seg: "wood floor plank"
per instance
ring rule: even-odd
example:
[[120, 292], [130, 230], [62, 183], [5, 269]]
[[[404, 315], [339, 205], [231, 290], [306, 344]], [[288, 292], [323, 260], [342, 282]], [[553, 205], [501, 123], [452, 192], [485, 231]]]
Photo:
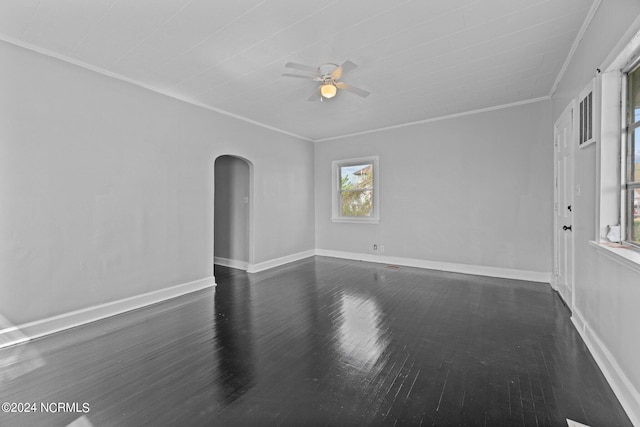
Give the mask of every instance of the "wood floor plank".
[[631, 424], [571, 322], [569, 312], [549, 286], [537, 283], [484, 277], [316, 257], [255, 274], [216, 266], [217, 291], [205, 290], [0, 351], [0, 373], [0, 402], [89, 403], [89, 411], [59, 411], [55, 413], [0, 413], [0, 426], [66, 426], [79, 419], [94, 426], [229, 426], [379, 426], [566, 426], [566, 417], [593, 426], [630, 426]]

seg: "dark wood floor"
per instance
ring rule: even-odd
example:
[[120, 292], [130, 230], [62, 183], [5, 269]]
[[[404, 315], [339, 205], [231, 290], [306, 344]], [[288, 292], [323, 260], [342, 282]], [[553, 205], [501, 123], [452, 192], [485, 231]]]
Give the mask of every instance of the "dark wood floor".
[[200, 292], [0, 351], [0, 402], [77, 403], [77, 412], [0, 414], [0, 426], [65, 426], [75, 421], [95, 426], [243, 426], [247, 425], [318, 426], [410, 425], [473, 426], [566, 426], [566, 417], [594, 427], [631, 426], [629, 421], [571, 323], [568, 311], [549, 286], [537, 283], [472, 276], [316, 257], [253, 275], [216, 266], [217, 290]]

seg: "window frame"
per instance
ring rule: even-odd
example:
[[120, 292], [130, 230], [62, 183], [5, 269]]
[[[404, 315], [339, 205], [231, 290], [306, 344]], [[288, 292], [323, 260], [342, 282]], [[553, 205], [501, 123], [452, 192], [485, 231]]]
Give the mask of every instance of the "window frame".
[[[636, 55], [629, 65], [622, 70], [621, 101], [623, 125], [620, 151], [621, 173], [620, 200], [620, 216], [621, 234], [622, 242], [630, 246], [635, 249], [640, 249], [640, 242], [632, 240], [631, 232], [633, 232], [634, 210], [633, 198], [631, 196], [633, 190], [640, 189], [640, 181], [635, 181], [631, 175], [635, 164], [635, 151], [631, 148], [640, 142], [635, 140], [635, 131], [640, 129], [640, 120], [633, 121], [633, 115], [630, 109], [632, 108], [629, 89], [630, 81], [629, 75], [635, 71], [640, 70], [640, 56]], [[637, 76], [637, 84], [640, 84], [640, 75]]]
[[[346, 159], [336, 160], [332, 161], [332, 181], [331, 185], [332, 199], [332, 210], [331, 221], [341, 223], [359, 223], [378, 224], [380, 221], [380, 176], [379, 155], [370, 156]], [[371, 215], [366, 217], [350, 216], [343, 216], [341, 213], [341, 194], [342, 190], [340, 186], [340, 171], [342, 167], [345, 167], [364, 164], [371, 164], [373, 168], [373, 182], [372, 186], [373, 198], [373, 209]]]
[[[633, 68], [634, 64], [640, 63], [640, 22], [626, 33], [596, 71], [596, 78], [598, 93], [597, 107], [599, 108], [599, 137], [596, 143], [596, 180], [595, 239], [588, 244], [597, 250], [599, 254], [635, 272], [640, 273], [640, 249], [620, 241], [626, 234], [621, 197], [625, 178], [626, 148], [626, 119], [623, 115], [626, 108], [626, 90], [625, 73]], [[620, 227], [620, 240], [610, 240], [609, 233], [616, 226]]]

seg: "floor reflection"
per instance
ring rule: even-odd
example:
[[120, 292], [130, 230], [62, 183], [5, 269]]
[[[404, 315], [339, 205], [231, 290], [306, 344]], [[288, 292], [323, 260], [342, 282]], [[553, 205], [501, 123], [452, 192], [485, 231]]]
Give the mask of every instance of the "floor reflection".
[[0, 413], [0, 426], [137, 426], [386, 425], [566, 425], [566, 417], [592, 425], [631, 426], [572, 325], [569, 314], [549, 288], [531, 283], [405, 268], [392, 270], [380, 265], [318, 257], [253, 275], [231, 269], [216, 269], [217, 290], [204, 290], [0, 351], [0, 402], [87, 402], [91, 413]]
[[[254, 382], [253, 343], [252, 323], [251, 290], [245, 277], [235, 278], [231, 276], [225, 280], [225, 285], [218, 288], [215, 295], [215, 342], [218, 348], [216, 356], [217, 362], [221, 375], [221, 390], [225, 404], [229, 404], [247, 391]], [[235, 274], [246, 275], [246, 273], [238, 272]]]
[[29, 343], [24, 343], [0, 350], [0, 386], [5, 386], [9, 381], [20, 377], [45, 365], [45, 363], [38, 352]]
[[17, 378], [43, 366], [45, 362], [36, 349], [28, 343], [28, 338], [16, 327], [0, 314], [0, 386], [6, 386], [7, 382]]
[[377, 362], [390, 342], [383, 336], [382, 311], [377, 303], [373, 298], [346, 292], [342, 294], [341, 303], [340, 324], [338, 332], [339, 342], [339, 348], [343, 362], [362, 370], [367, 370]]

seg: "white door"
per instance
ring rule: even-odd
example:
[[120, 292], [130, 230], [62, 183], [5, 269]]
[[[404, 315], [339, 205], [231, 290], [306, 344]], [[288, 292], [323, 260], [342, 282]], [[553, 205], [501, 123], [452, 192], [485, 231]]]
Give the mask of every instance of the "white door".
[[573, 214], [574, 208], [573, 197], [574, 175], [574, 113], [575, 109], [572, 102], [565, 110], [554, 126], [555, 164], [555, 229], [554, 234], [555, 240], [554, 249], [555, 255], [554, 259], [555, 281], [556, 288], [567, 305], [572, 309], [574, 304], [573, 297], [573, 253], [574, 249], [573, 230]]

